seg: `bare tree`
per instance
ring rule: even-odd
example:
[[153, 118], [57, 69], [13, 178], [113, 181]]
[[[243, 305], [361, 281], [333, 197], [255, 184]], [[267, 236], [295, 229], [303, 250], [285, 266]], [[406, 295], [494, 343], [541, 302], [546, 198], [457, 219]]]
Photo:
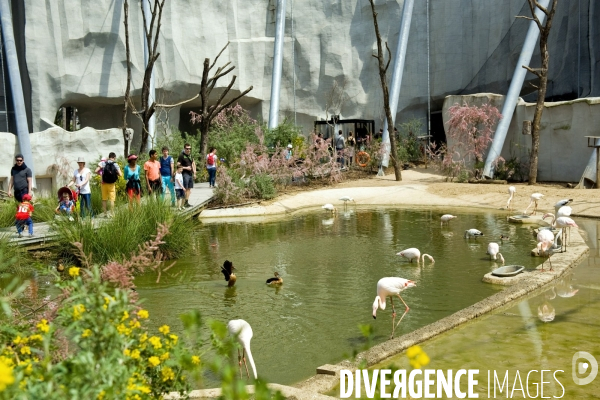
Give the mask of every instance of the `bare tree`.
[[128, 13], [128, 0], [124, 0], [124, 16], [125, 36], [126, 52], [127, 74], [127, 81], [125, 93], [124, 98], [123, 121], [123, 126], [124, 150], [124, 157], [127, 158], [129, 150], [129, 136], [127, 130], [127, 116], [130, 99], [131, 75], [130, 53], [129, 38]]
[[[545, 8], [536, 0], [528, 0], [528, 4], [533, 17], [520, 16], [518, 17], [534, 21], [537, 25], [540, 31], [540, 49], [542, 65], [541, 68], [533, 68], [523, 65], [522, 67], [534, 74], [539, 78], [539, 86], [532, 85], [538, 89], [538, 95], [532, 125], [532, 147], [530, 155], [529, 185], [533, 185], [537, 183], [538, 156], [539, 152], [540, 134], [540, 127], [547, 87], [549, 62], [548, 39], [558, 0], [553, 0], [550, 9]], [[543, 25], [535, 13], [537, 8], [547, 16]]]
[[384, 43], [388, 53], [388, 59], [385, 63], [385, 58], [383, 54], [382, 43], [377, 20], [377, 13], [375, 10], [374, 0], [369, 0], [371, 5], [377, 42], [377, 56], [373, 55], [378, 61], [380, 79], [383, 93], [384, 107], [385, 112], [388, 125], [388, 131], [390, 140], [391, 152], [391, 158], [394, 169], [396, 181], [400, 181], [402, 180], [400, 167], [397, 156], [396, 138], [393, 132], [393, 121], [391, 113], [389, 97], [389, 92], [387, 84], [386, 75], [391, 59], [391, 53], [387, 41]]
[[[347, 80], [343, 79], [342, 84], [338, 84], [337, 80], [334, 81], [331, 91], [328, 94], [326, 98], [325, 111], [325, 121], [331, 129], [333, 133], [332, 137], [335, 137], [335, 123], [334, 121], [330, 121], [329, 117], [330, 111], [332, 115], [332, 120], [334, 115], [339, 116], [344, 103], [347, 98], [345, 90], [347, 84]], [[333, 125], [329, 122], [334, 122]]]
[[209, 58], [205, 58], [200, 91], [199, 95], [201, 102], [200, 112], [196, 113], [192, 112], [192, 123], [200, 123], [200, 130], [201, 138], [200, 143], [202, 156], [207, 155], [208, 137], [210, 126], [214, 118], [223, 110], [228, 107], [251, 91], [253, 87], [252, 85], [243, 92], [229, 101], [225, 103], [224, 99], [231, 89], [236, 80], [237, 76], [233, 75], [229, 84], [223, 91], [214, 104], [209, 106], [209, 98], [219, 78], [223, 77], [235, 69], [235, 66], [229, 66], [232, 62], [228, 62], [217, 69], [210, 79], [209, 74], [215, 65], [219, 57], [228, 46], [229, 41], [218, 54], [211, 65]]

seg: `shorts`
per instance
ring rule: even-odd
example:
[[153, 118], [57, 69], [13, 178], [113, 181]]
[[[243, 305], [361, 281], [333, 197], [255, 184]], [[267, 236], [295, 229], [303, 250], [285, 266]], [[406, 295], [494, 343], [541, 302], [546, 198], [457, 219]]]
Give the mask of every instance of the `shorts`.
[[102, 183], [101, 186], [102, 197], [102, 201], [112, 201], [114, 202], [116, 198], [116, 187], [115, 183]]
[[177, 199], [181, 199], [185, 198], [185, 190], [183, 189], [175, 189]]
[[183, 179], [183, 185], [185, 189], [190, 189], [194, 187], [193, 175], [189, 174], [184, 174], [182, 175]]
[[127, 193], [130, 200], [131, 200], [134, 198], [138, 200], [139, 201], [141, 197], [140, 191], [137, 189], [129, 188], [128, 190], [127, 188]]

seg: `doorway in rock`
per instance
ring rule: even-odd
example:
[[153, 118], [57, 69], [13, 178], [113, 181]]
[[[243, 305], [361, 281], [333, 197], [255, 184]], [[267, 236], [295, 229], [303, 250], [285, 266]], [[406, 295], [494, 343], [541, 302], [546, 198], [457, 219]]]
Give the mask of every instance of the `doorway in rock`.
[[442, 111], [435, 111], [431, 112], [430, 116], [431, 130], [430, 134], [432, 135], [431, 142], [435, 144], [437, 150], [443, 144], [447, 143], [446, 137], [443, 120]]

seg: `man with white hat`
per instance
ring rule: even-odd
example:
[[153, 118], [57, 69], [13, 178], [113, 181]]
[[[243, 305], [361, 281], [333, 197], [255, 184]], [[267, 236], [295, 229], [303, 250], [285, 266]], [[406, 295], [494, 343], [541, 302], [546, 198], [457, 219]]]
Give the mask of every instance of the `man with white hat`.
[[82, 217], [85, 217], [86, 215], [93, 216], [91, 201], [91, 189], [90, 184], [91, 174], [91, 170], [86, 167], [86, 163], [84, 157], [79, 157], [77, 161], [78, 167], [74, 172], [72, 180], [69, 182], [68, 186], [74, 185], [78, 191], [78, 198], [80, 202], [80, 212]]

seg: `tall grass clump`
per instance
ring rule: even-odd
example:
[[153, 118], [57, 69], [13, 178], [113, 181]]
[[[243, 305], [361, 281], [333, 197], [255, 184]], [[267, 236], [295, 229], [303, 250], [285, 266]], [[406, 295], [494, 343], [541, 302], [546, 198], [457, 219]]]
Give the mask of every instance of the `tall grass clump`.
[[31, 266], [33, 261], [28, 252], [22, 247], [14, 245], [10, 241], [11, 237], [14, 237], [14, 232], [9, 233], [0, 233], [0, 275], [6, 274], [13, 275], [22, 275], [29, 271], [27, 267]]
[[181, 257], [192, 249], [192, 222], [175, 212], [153, 197], [149, 197], [143, 201], [141, 205], [132, 207], [131, 211], [126, 207], [117, 208], [114, 217], [109, 219], [79, 219], [73, 222], [57, 220], [53, 225], [59, 234], [59, 247], [64, 256], [76, 254], [78, 250], [71, 244], [77, 242], [83, 243], [83, 249], [86, 254], [92, 253], [95, 260], [102, 264], [111, 261], [122, 261], [128, 258], [133, 252], [137, 250], [139, 245], [148, 241], [154, 236], [158, 225], [168, 223], [170, 226], [169, 233], [162, 239], [164, 243], [160, 244], [158, 249], [165, 258], [169, 259]]
[[[33, 202], [35, 209], [32, 218], [33, 222], [47, 222], [53, 219], [55, 214], [54, 211], [58, 204], [58, 200], [51, 198], [46, 198], [36, 197]], [[18, 203], [12, 199], [9, 201], [0, 203], [0, 227], [10, 227], [15, 225], [15, 216]]]

